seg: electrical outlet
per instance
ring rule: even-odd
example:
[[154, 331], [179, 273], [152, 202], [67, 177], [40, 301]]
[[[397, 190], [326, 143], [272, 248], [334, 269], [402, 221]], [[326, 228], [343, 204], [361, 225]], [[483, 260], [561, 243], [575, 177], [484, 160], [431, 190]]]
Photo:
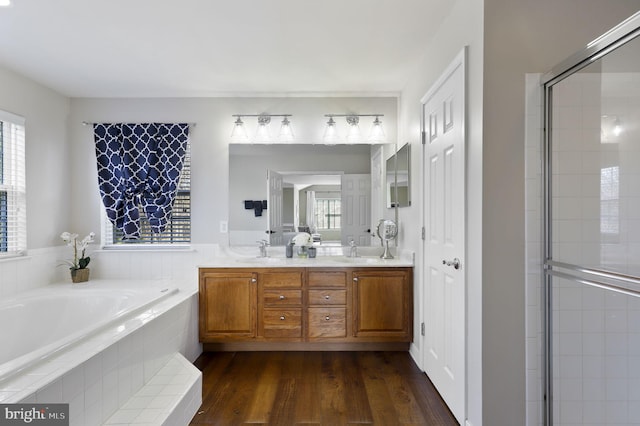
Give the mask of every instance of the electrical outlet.
[[228, 222], [226, 221], [220, 221], [219, 225], [220, 229], [220, 233], [227, 233], [228, 231]]

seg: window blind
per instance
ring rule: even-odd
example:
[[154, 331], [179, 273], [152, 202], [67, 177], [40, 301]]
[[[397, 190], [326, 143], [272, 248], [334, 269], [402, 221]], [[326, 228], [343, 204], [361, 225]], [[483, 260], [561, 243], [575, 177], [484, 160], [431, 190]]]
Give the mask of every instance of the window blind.
[[20, 254], [26, 250], [26, 196], [25, 173], [25, 118], [0, 110], [0, 257]]

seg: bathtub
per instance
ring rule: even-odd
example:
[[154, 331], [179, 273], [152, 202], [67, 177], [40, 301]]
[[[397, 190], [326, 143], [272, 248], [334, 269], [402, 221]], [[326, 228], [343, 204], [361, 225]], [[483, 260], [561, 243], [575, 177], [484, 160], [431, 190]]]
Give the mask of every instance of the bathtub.
[[0, 365], [0, 388], [2, 383], [25, 371], [33, 368], [49, 359], [68, 351], [85, 340], [121, 323], [126, 319], [145, 311], [165, 298], [178, 293], [178, 289], [161, 282], [138, 283], [96, 280], [83, 284], [55, 284], [19, 294], [0, 303]]

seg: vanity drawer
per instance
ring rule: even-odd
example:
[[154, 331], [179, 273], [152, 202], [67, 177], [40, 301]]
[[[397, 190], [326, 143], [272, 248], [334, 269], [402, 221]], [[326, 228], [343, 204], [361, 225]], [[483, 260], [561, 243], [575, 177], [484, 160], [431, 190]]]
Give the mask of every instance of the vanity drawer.
[[346, 287], [347, 283], [347, 271], [310, 271], [308, 274], [308, 283], [309, 287]]
[[308, 301], [309, 305], [346, 305], [346, 290], [322, 289], [310, 289], [308, 293]]
[[308, 329], [308, 338], [315, 338], [332, 337], [330, 338], [346, 337], [347, 333], [346, 326], [346, 308], [330, 308], [321, 307], [317, 308], [309, 308], [308, 311], [309, 318]]
[[270, 306], [293, 305], [301, 305], [302, 301], [302, 290], [284, 289], [279, 290], [273, 289], [264, 290], [263, 294], [263, 298], [264, 304]]
[[302, 288], [302, 279], [303, 273], [300, 271], [277, 271], [275, 272], [267, 272], [259, 274], [259, 282], [266, 288]]
[[302, 337], [302, 309], [264, 309], [263, 312], [264, 337], [269, 338], [277, 337], [288, 338], [298, 338]]

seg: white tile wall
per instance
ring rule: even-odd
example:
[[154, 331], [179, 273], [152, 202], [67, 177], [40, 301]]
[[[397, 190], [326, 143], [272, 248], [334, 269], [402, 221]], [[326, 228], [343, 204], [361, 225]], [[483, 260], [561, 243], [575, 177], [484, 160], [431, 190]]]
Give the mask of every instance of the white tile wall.
[[[555, 105], [554, 137], [562, 140], [562, 144], [554, 147], [553, 160], [560, 173], [555, 175], [553, 184], [554, 244], [554, 258], [569, 263], [597, 266], [637, 274], [639, 270], [640, 224], [639, 218], [640, 146], [637, 142], [638, 130], [627, 127], [618, 144], [602, 144], [600, 140], [600, 116], [604, 113], [624, 116], [627, 124], [640, 119], [640, 104], [637, 93], [632, 90], [601, 101], [602, 88], [630, 79], [637, 83], [640, 79], [638, 75], [610, 75], [603, 77], [584, 73], [556, 87], [559, 103]], [[640, 299], [554, 278], [553, 305], [554, 424], [569, 425], [640, 424], [640, 337]], [[531, 75], [527, 77], [526, 193], [527, 217], [527, 425], [542, 425], [539, 384], [541, 377], [542, 335], [539, 328], [541, 284], [539, 251], [541, 230], [540, 172], [535, 165], [539, 158], [540, 122], [540, 95], [537, 76]], [[620, 234], [609, 242], [600, 235], [600, 168], [620, 164]]]

